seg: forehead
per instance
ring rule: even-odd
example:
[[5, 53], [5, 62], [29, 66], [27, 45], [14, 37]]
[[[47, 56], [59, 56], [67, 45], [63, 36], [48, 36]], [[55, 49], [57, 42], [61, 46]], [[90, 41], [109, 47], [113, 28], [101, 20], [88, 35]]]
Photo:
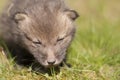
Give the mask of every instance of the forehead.
[[63, 4], [62, 6], [62, 3], [58, 2], [60, 1], [58, 0], [51, 2], [52, 1], [50, 0], [50, 2], [44, 3], [44, 5], [41, 4], [41, 6], [39, 5], [37, 5], [33, 7], [33, 6], [28, 8], [26, 11], [26, 13], [27, 13], [31, 20], [31, 21], [29, 25], [30, 32], [33, 36], [34, 37], [38, 37], [44, 40], [51, 40], [59, 37], [59, 36], [67, 34], [68, 31], [72, 28], [73, 28], [73, 26], [71, 20], [63, 13], [65, 12], [63, 12], [65, 8]]
[[71, 28], [72, 28], [71, 22], [67, 16], [60, 12], [56, 13], [48, 13], [50, 14], [44, 13], [43, 15], [39, 14], [40, 15], [34, 15], [30, 16], [32, 20], [31, 24], [30, 28], [31, 26], [31, 31], [34, 31], [31, 33], [37, 37], [39, 37], [44, 40], [51, 40], [59, 37], [60, 36], [67, 34], [67, 33], [70, 29]]

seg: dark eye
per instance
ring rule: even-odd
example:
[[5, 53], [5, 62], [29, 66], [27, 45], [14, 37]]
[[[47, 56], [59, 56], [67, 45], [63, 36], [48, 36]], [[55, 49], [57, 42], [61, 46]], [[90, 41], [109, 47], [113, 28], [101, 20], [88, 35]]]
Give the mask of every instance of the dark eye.
[[34, 44], [43, 44], [39, 41], [33, 41]]
[[60, 38], [56, 40], [58, 41], [56, 42], [60, 42], [60, 41], [64, 40], [64, 38]]

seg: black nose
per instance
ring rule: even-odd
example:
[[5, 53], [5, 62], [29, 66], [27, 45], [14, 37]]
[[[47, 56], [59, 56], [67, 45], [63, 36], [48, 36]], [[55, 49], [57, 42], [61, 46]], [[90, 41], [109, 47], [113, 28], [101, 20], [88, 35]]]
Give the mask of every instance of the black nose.
[[52, 61], [47, 61], [49, 65], [51, 65], [55, 64], [56, 61], [54, 60], [50, 60]]

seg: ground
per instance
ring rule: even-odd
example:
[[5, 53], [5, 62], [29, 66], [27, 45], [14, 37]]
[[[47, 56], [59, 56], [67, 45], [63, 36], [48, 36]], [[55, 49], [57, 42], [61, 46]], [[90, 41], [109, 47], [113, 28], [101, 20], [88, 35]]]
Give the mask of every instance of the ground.
[[[120, 0], [67, 0], [68, 5], [77, 11], [80, 15], [79, 19], [76, 21], [77, 31], [75, 38], [72, 44], [68, 50], [68, 63], [69, 63], [73, 64], [72, 65], [71, 69], [66, 66], [65, 67], [61, 67], [60, 72], [60, 73], [56, 75], [54, 69], [51, 69], [52, 76], [49, 76], [47, 73], [45, 74], [33, 72], [31, 71], [31, 67], [29, 68], [18, 68], [14, 67], [14, 64], [13, 59], [8, 60], [2, 51], [2, 48], [0, 51], [0, 80], [120, 80], [120, 32]], [[3, 4], [5, 0], [1, 0], [0, 3], [0, 11], [2, 8]], [[0, 43], [3, 44], [1, 41]]]

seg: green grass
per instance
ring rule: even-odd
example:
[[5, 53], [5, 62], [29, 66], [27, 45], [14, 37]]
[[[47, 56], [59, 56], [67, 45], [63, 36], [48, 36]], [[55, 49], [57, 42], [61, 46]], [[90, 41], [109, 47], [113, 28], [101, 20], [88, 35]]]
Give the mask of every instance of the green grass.
[[72, 1], [67, 0], [69, 4], [70, 5], [80, 13], [80, 17], [76, 22], [77, 27], [77, 31], [76, 36], [70, 47], [68, 51], [68, 62], [72, 64], [72, 67], [70, 68], [66, 67], [62, 67], [59, 74], [54, 74], [54, 70], [53, 68], [51, 71], [53, 74], [54, 75], [50, 76], [46, 73], [46, 74], [39, 73], [37, 75], [36, 73], [31, 71], [31, 68], [24, 68], [14, 67], [14, 63], [15, 64], [12, 60], [7, 60], [5, 56], [2, 54], [0, 54], [0, 80], [120, 80], [120, 32], [120, 4], [119, 6], [120, 1], [118, 0], [71, 0]]

